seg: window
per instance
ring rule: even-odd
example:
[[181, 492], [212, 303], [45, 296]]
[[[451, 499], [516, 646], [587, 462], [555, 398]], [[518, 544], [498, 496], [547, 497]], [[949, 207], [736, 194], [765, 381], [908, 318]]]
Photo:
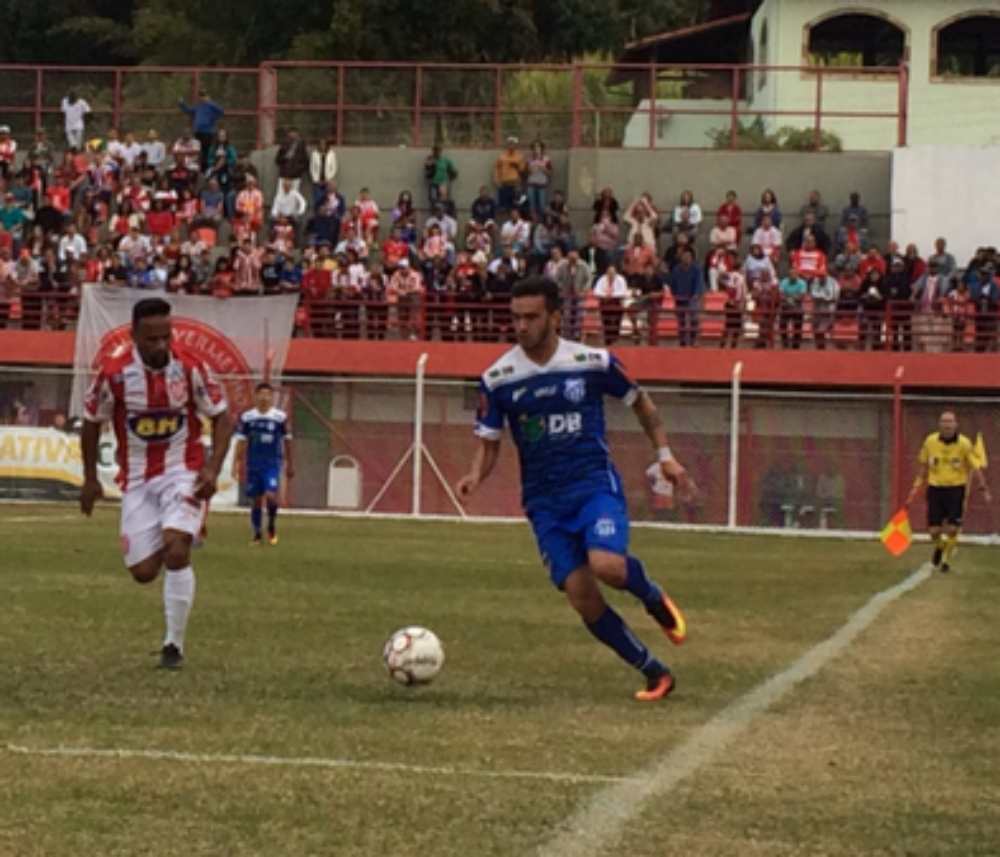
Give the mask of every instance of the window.
[[934, 76], [945, 77], [1000, 78], [1000, 16], [973, 15], [946, 23], [935, 30], [935, 55]]
[[895, 68], [902, 64], [906, 55], [906, 33], [901, 27], [889, 20], [876, 14], [859, 13], [837, 15], [807, 26], [806, 58], [809, 65], [820, 66], [871, 68]]

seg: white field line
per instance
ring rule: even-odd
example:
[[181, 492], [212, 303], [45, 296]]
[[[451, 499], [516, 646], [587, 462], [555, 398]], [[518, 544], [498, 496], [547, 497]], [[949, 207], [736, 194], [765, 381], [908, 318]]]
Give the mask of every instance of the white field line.
[[667, 806], [663, 800], [677, 785], [706, 768], [750, 728], [759, 716], [849, 648], [889, 605], [931, 577], [931, 566], [927, 564], [900, 583], [875, 595], [829, 638], [807, 651], [786, 669], [763, 682], [725, 708], [664, 757], [633, 776], [598, 792], [560, 826], [562, 830], [538, 850], [537, 857], [590, 857], [612, 852], [626, 824], [644, 811], [654, 799]]
[[10, 517], [6, 516], [2, 518], [3, 523], [49, 523], [55, 521], [62, 521], [75, 520], [79, 517], [76, 515], [63, 515], [59, 516], [41, 515], [33, 516], [29, 515], [17, 516]]
[[318, 757], [291, 757], [237, 754], [197, 753], [150, 749], [71, 747], [33, 747], [7, 743], [1, 747], [9, 753], [25, 756], [129, 760], [138, 759], [210, 765], [261, 766], [356, 770], [432, 776], [475, 778], [502, 780], [528, 780], [558, 782], [573, 784], [613, 784], [625, 782], [623, 777], [544, 771], [513, 771], [435, 766], [412, 765], [400, 763]]

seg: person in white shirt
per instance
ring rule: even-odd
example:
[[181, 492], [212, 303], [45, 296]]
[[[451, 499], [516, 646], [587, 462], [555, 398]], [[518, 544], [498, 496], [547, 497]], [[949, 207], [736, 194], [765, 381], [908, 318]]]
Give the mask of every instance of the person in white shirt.
[[628, 244], [634, 244], [634, 237], [637, 233], [641, 235], [643, 244], [655, 250], [657, 245], [657, 231], [659, 215], [652, 203], [649, 193], [645, 193], [631, 202], [624, 215], [623, 219], [630, 229]]
[[67, 261], [67, 251], [71, 252], [74, 258], [78, 260], [86, 257], [88, 247], [86, 241], [82, 235], [78, 234], [75, 224], [71, 223], [67, 225], [65, 233], [59, 241], [58, 250], [58, 256], [61, 261]]
[[329, 141], [320, 138], [316, 147], [310, 153], [310, 176], [312, 180], [313, 192], [313, 205], [314, 209], [319, 207], [326, 195], [327, 182], [337, 178], [338, 164], [337, 155]]
[[530, 237], [530, 224], [522, 218], [518, 209], [514, 208], [510, 213], [509, 220], [502, 226], [500, 237], [502, 248], [511, 247], [520, 254], [526, 251]]
[[751, 240], [751, 244], [760, 246], [764, 254], [772, 263], [777, 264], [781, 252], [783, 240], [780, 230], [774, 226], [770, 215], [764, 215], [761, 220], [761, 225], [754, 233]]
[[142, 146], [136, 142], [133, 132], [127, 132], [125, 136], [124, 141], [121, 145], [121, 156], [125, 166], [131, 170], [134, 164], [136, 159], [143, 150]]
[[166, 148], [162, 141], [159, 140], [157, 130], [150, 127], [147, 137], [147, 142], [141, 146], [147, 157], [147, 164], [158, 171], [166, 158]]
[[92, 111], [87, 102], [79, 97], [74, 91], [70, 91], [62, 102], [61, 108], [64, 115], [67, 146], [72, 149], [82, 150], [85, 126], [85, 116]]
[[297, 224], [299, 220], [305, 213], [307, 209], [306, 201], [300, 192], [295, 189], [293, 180], [287, 179], [282, 179], [279, 184], [279, 188], [272, 204], [272, 218], [276, 219], [282, 215], [288, 217], [292, 222]]
[[617, 272], [616, 267], [612, 265], [607, 268], [605, 273], [595, 283], [593, 291], [600, 303], [604, 341], [605, 348], [613, 346], [619, 337], [624, 308], [624, 301], [628, 296], [628, 287], [625, 278]]

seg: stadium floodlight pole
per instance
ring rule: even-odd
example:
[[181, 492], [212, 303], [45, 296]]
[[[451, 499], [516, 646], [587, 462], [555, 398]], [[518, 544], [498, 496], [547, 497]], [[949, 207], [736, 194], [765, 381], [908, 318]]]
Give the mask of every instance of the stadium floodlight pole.
[[730, 451], [728, 497], [728, 526], [731, 530], [738, 526], [737, 515], [740, 437], [740, 413], [741, 379], [743, 364], [740, 360], [733, 367], [731, 389]]
[[426, 366], [429, 356], [425, 351], [418, 359], [416, 367], [416, 388], [414, 437], [413, 474], [412, 485], [413, 489], [412, 506], [412, 516], [419, 516], [421, 508], [422, 476], [422, 467], [424, 450], [423, 435], [424, 407], [424, 383]]

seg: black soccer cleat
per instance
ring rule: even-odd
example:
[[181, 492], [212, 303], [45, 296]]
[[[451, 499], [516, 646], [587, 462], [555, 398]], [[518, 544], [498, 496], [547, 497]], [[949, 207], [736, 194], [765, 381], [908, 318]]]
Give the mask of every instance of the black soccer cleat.
[[641, 702], [650, 702], [665, 699], [676, 687], [676, 680], [669, 669], [661, 665], [644, 671], [647, 681], [647, 687], [635, 694], [635, 699]]
[[940, 547], [936, 547], [933, 553], [932, 558], [932, 564], [934, 568], [938, 568], [941, 565], [943, 557], [943, 549]]
[[170, 670], [178, 670], [182, 668], [183, 662], [183, 655], [177, 646], [173, 644], [167, 644], [162, 647], [160, 658], [159, 669]]
[[949, 573], [951, 569], [948, 563], [942, 563], [939, 568], [940, 573]]

